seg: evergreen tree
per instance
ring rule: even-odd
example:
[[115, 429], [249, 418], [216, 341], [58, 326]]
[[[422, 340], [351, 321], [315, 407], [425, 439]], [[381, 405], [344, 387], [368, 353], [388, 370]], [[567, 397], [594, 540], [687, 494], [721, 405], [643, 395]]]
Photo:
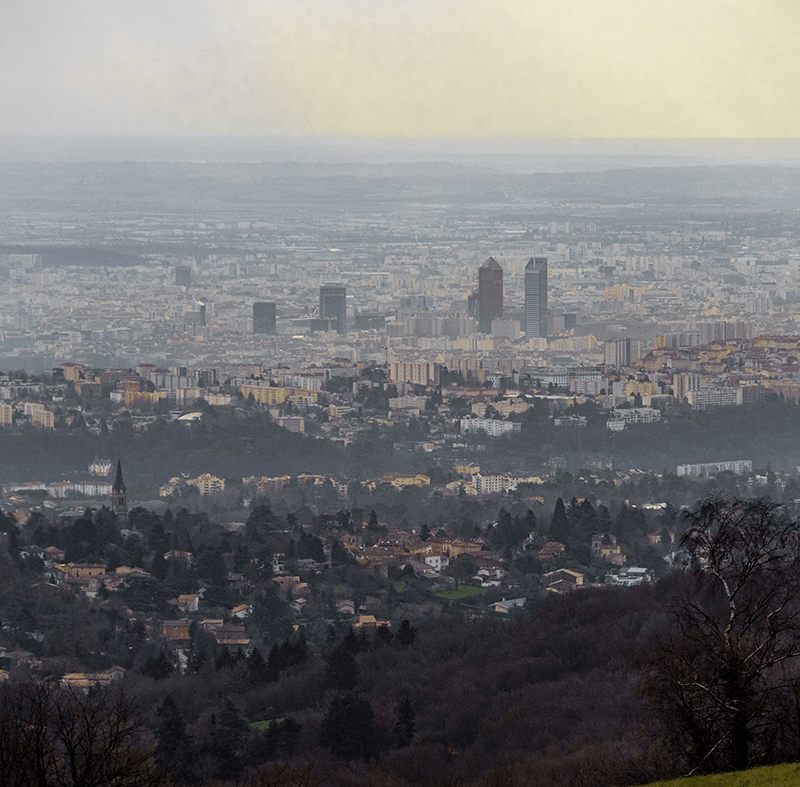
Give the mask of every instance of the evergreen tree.
[[197, 674], [208, 660], [208, 656], [203, 648], [193, 648], [188, 656], [187, 665], [187, 674]]
[[246, 523], [246, 532], [248, 537], [256, 541], [262, 541], [269, 530], [273, 529], [276, 523], [276, 518], [272, 511], [268, 502], [263, 499], [259, 499], [258, 503], [252, 507]]
[[157, 654], [152, 656], [147, 659], [141, 669], [141, 674], [158, 680], [166, 678], [173, 673], [174, 669], [173, 663], [166, 651], [162, 649]]
[[302, 533], [297, 546], [297, 559], [311, 559], [319, 563], [325, 563], [326, 559], [323, 542], [317, 537], [306, 533]]
[[613, 527], [610, 513], [607, 507], [601, 504], [597, 508], [596, 512], [597, 518], [597, 528], [596, 533], [600, 534], [612, 532]]
[[342, 543], [338, 539], [334, 539], [331, 544], [331, 564], [334, 566], [341, 566], [346, 565], [352, 562], [352, 557]]
[[375, 644], [379, 646], [386, 645], [390, 645], [394, 637], [392, 630], [387, 624], [376, 627], [374, 639]]
[[281, 647], [279, 643], [275, 643], [270, 650], [266, 663], [266, 678], [267, 682], [273, 682], [278, 679], [281, 669], [283, 668]]
[[338, 694], [332, 698], [325, 715], [320, 725], [318, 741], [320, 745], [328, 749], [337, 757], [347, 760], [359, 759], [367, 760], [379, 754], [379, 739], [376, 730], [374, 712], [370, 703], [355, 692], [348, 692], [344, 694]]
[[156, 552], [152, 562], [150, 572], [154, 578], [162, 581], [166, 579], [168, 572], [168, 563], [161, 552]]
[[222, 669], [233, 669], [236, 665], [236, 660], [234, 656], [227, 647], [220, 648], [220, 650], [215, 659], [215, 669], [218, 671]]
[[410, 647], [415, 643], [416, 639], [417, 631], [416, 627], [412, 627], [408, 619], [403, 619], [397, 633], [397, 639], [403, 647]]
[[222, 779], [231, 779], [239, 777], [243, 773], [245, 762], [244, 754], [246, 747], [247, 739], [251, 729], [249, 724], [230, 699], [224, 698], [205, 742], [205, 749], [212, 757], [215, 764], [215, 776]]
[[256, 683], [261, 684], [267, 682], [269, 678], [269, 672], [267, 664], [260, 650], [256, 647], [251, 652], [246, 661], [249, 673], [251, 677]]
[[355, 658], [352, 652], [341, 643], [331, 654], [326, 665], [325, 676], [325, 688], [337, 691], [350, 691], [356, 688], [359, 678], [359, 669]]
[[217, 549], [205, 548], [199, 555], [197, 559], [196, 566], [197, 574], [200, 579], [210, 582], [218, 586], [224, 586], [226, 581], [227, 571], [221, 552]]
[[290, 666], [298, 665], [304, 663], [308, 656], [308, 644], [304, 633], [301, 630], [291, 649], [291, 659]]
[[[590, 541], [593, 535], [598, 532], [599, 521], [597, 513], [592, 502], [588, 499], [584, 499], [577, 507], [574, 512], [573, 531], [581, 542], [585, 543]], [[573, 510], [571, 509], [569, 515], [571, 522], [573, 519]]]
[[398, 702], [395, 708], [395, 713], [397, 717], [397, 721], [394, 727], [395, 738], [398, 748], [407, 747], [412, 741], [415, 729], [416, 709], [414, 704], [408, 696], [406, 696]]
[[342, 646], [352, 653], [357, 653], [360, 649], [360, 642], [353, 626], [349, 626], [346, 634], [342, 641]]
[[194, 777], [192, 768], [193, 760], [192, 743], [186, 731], [186, 723], [172, 695], [168, 694], [157, 709], [156, 713], [160, 721], [155, 731], [156, 743], [154, 758], [157, 765], [170, 773], [175, 780], [180, 783], [190, 783]]
[[253, 762], [262, 762], [276, 759], [278, 757], [290, 758], [296, 753], [299, 743], [300, 725], [290, 717], [280, 720], [273, 720], [259, 737], [253, 741], [253, 753], [251, 757]]
[[568, 546], [571, 539], [571, 527], [563, 501], [560, 496], [556, 502], [551, 522], [548, 538], [552, 541], [558, 542]]

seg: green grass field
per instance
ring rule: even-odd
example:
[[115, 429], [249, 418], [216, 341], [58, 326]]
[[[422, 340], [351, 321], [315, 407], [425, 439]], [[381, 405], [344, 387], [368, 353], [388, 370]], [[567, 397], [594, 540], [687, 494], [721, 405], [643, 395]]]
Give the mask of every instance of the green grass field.
[[436, 595], [441, 598], [449, 600], [459, 600], [486, 594], [486, 588], [477, 587], [468, 585], [463, 585], [457, 589], [459, 590], [440, 590], [436, 592]]
[[773, 766], [737, 772], [693, 777], [655, 783], [646, 787], [793, 787], [800, 784], [800, 764], [785, 764], [777, 766]]
[[260, 732], [265, 730], [274, 722], [281, 722], [283, 721], [282, 717], [277, 719], [264, 720], [253, 722], [249, 725], [254, 729]]

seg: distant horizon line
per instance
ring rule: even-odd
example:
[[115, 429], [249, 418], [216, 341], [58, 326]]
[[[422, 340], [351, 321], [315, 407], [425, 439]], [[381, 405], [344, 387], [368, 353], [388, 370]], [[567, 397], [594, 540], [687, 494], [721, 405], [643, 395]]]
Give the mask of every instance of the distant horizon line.
[[767, 164], [800, 166], [800, 137], [755, 137], [745, 138], [723, 137], [661, 138], [579, 137], [565, 138], [373, 137], [201, 134], [143, 134], [127, 135], [102, 133], [94, 135], [0, 135], [0, 162], [87, 162], [91, 161], [273, 163], [383, 164], [437, 161], [531, 172], [541, 166], [548, 171], [571, 169], [570, 163], [580, 169], [630, 167], [644, 164], [648, 166], [676, 166], [720, 164]]

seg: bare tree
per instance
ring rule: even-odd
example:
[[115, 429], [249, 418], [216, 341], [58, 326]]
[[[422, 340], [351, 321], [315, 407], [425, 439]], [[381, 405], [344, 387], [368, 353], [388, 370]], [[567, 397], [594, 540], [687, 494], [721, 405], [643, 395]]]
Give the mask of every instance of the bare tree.
[[152, 747], [146, 739], [133, 702], [122, 689], [114, 688], [87, 693], [33, 684], [4, 687], [0, 696], [0, 721], [3, 731], [0, 741], [0, 783], [34, 787], [152, 787], [169, 782], [153, 763]]
[[800, 543], [796, 526], [781, 507], [764, 499], [731, 499], [715, 498], [704, 501], [683, 516], [688, 528], [681, 542], [691, 558], [691, 574], [684, 582], [672, 608], [672, 626], [647, 657], [644, 690], [666, 716], [666, 734], [675, 748], [685, 756], [691, 772], [746, 768], [754, 764], [796, 756], [800, 740], [796, 735], [790, 743], [783, 734], [781, 751], [769, 747], [776, 739], [775, 727], [797, 679], [797, 661], [800, 656]]

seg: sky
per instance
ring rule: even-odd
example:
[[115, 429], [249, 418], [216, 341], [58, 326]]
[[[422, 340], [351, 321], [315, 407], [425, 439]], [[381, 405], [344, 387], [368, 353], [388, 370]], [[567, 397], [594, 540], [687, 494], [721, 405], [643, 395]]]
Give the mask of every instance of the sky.
[[424, 0], [7, 0], [0, 0], [0, 135], [179, 135], [183, 134], [400, 139], [573, 139], [800, 138], [800, 59], [795, 55], [800, 37], [800, 4], [793, 0]]

